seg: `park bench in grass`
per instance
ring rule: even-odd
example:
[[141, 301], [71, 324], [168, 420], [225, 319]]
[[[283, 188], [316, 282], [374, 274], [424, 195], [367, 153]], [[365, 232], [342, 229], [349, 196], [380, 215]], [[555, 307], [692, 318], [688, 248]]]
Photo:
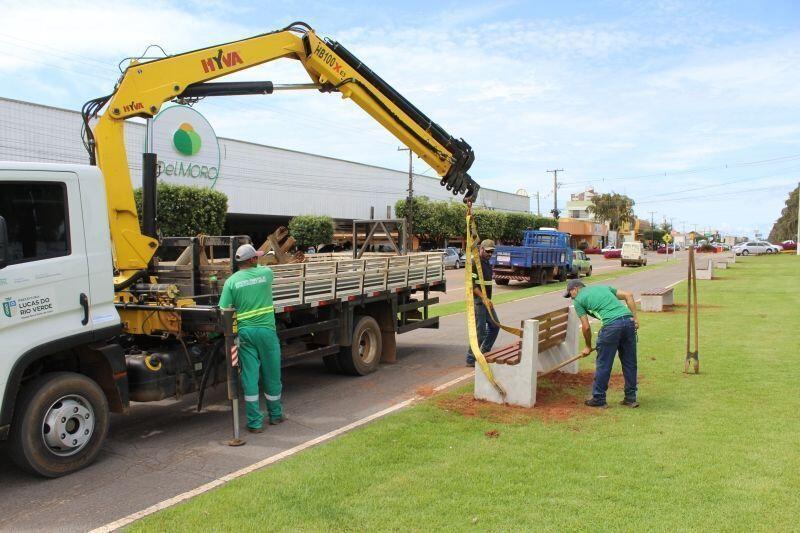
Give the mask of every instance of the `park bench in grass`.
[[696, 271], [696, 280], [709, 280], [713, 279], [713, 275], [714, 263], [713, 259], [708, 259], [706, 268], [700, 268], [699, 262]]
[[[506, 392], [504, 400], [477, 365], [475, 373], [475, 398], [494, 402], [533, 407], [536, 399], [537, 373], [548, 370], [574, 356], [578, 353], [579, 327], [580, 322], [573, 307], [566, 307], [558, 310], [525, 320], [522, 322], [523, 339], [490, 352], [485, 355], [496, 380]], [[575, 361], [559, 369], [560, 372], [577, 373], [579, 362]]]
[[643, 292], [641, 295], [641, 310], [644, 312], [662, 312], [666, 306], [671, 307], [674, 303], [673, 288], [656, 288]]

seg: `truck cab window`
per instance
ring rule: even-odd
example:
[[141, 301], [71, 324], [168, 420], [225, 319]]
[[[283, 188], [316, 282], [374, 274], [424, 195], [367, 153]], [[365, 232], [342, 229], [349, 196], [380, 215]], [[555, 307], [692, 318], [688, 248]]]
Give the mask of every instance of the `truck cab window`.
[[70, 253], [66, 198], [66, 189], [63, 183], [6, 182], [0, 184], [0, 215], [6, 219], [8, 234], [8, 264], [19, 263], [68, 255]]

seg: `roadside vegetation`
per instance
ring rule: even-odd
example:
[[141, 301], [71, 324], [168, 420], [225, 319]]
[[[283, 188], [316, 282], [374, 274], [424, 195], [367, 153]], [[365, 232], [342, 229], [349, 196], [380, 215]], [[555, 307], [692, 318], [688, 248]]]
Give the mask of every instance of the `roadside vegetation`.
[[539, 401], [534, 409], [506, 409], [472, 400], [469, 387], [433, 396], [404, 411], [136, 523], [132, 531], [209, 530], [468, 530], [688, 530], [783, 531], [795, 529], [800, 521], [800, 456], [797, 445], [800, 426], [797, 371], [800, 355], [797, 326], [800, 321], [800, 263], [793, 255], [744, 258], [711, 282], [699, 282], [701, 374], [682, 374], [685, 351], [685, 283], [676, 287], [676, 307], [672, 312], [642, 314], [639, 337], [640, 409], [627, 409], [615, 404], [622, 396], [618, 377], [612, 380], [609, 410], [594, 411], [582, 406], [594, 362], [584, 359], [581, 374], [540, 382]]

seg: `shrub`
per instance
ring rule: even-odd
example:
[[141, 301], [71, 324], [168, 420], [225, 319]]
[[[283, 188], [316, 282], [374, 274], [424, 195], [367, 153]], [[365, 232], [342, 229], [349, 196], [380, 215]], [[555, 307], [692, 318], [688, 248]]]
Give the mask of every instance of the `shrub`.
[[303, 215], [292, 218], [289, 223], [289, 234], [296, 240], [297, 244], [300, 249], [305, 249], [311, 246], [317, 246], [331, 243], [333, 238], [334, 228], [333, 220], [329, 217], [325, 216]]
[[[195, 236], [199, 234], [219, 235], [223, 233], [228, 204], [226, 195], [222, 192], [200, 187], [170, 184], [160, 181], [157, 186], [157, 224], [161, 235], [165, 237], [182, 236]], [[135, 189], [134, 197], [141, 227], [142, 221], [142, 189]]]

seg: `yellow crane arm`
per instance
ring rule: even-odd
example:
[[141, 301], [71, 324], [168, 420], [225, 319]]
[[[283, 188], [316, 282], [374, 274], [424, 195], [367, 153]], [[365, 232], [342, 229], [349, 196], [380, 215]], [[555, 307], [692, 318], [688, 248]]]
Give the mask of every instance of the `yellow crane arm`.
[[[434, 169], [442, 179], [441, 184], [456, 194], [465, 194], [465, 201], [475, 198], [480, 188], [467, 173], [475, 157], [471, 148], [464, 140], [452, 137], [404, 98], [339, 43], [321, 38], [305, 23], [294, 23], [282, 30], [146, 62], [131, 61], [112, 95], [88, 102], [84, 107], [84, 121], [88, 135], [90, 158], [99, 165], [105, 178], [115, 268], [118, 273], [116, 283], [122, 283], [146, 268], [157, 247], [156, 239], [142, 234], [137, 216], [124, 141], [124, 120], [133, 117], [152, 118], [165, 102], [195, 94], [240, 94], [222, 90], [210, 92], [213, 87], [226, 84], [209, 84], [205, 82], [280, 58], [300, 60], [314, 83], [323, 92], [338, 92], [358, 105]], [[89, 122], [104, 106], [106, 110], [99, 118], [93, 130], [89, 129]]]

